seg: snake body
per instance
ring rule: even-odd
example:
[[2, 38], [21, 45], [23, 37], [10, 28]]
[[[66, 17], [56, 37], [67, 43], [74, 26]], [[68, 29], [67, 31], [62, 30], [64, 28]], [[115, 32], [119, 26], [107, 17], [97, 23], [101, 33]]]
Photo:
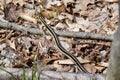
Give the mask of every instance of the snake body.
[[41, 22], [48, 31], [53, 37], [56, 44], [59, 50], [71, 60], [75, 63], [81, 72], [85, 73], [89, 73], [82, 65], [79, 61], [73, 54], [69, 52], [64, 48], [63, 48], [57, 35], [53, 29], [48, 25], [47, 24], [43, 17], [41, 13], [38, 13], [39, 18]]

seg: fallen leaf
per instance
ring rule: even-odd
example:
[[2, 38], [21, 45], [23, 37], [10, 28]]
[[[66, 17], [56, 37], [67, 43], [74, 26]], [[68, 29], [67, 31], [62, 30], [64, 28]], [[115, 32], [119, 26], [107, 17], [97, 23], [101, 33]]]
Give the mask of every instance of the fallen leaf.
[[16, 50], [16, 48], [15, 41], [13, 41], [7, 40], [8, 45], [13, 49]]
[[98, 33], [101, 34], [106, 34], [108, 32], [102, 29], [100, 29]]
[[21, 18], [30, 22], [32, 22], [36, 24], [37, 22], [38, 21], [34, 18], [30, 16], [29, 15], [29, 14], [24, 13], [20, 13], [19, 15]]
[[105, 68], [100, 66], [95, 66], [95, 67], [98, 71], [99, 72], [103, 72], [101, 71]]
[[84, 66], [87, 70], [88, 71], [91, 73], [95, 73], [97, 70], [94, 63], [90, 64], [84, 64]]
[[108, 67], [108, 62], [102, 62], [98, 63], [98, 65], [106, 67]]
[[22, 12], [22, 8], [19, 8], [22, 6], [16, 5], [15, 4], [11, 2], [11, 3], [6, 4], [5, 8], [4, 6], [4, 11], [5, 19], [11, 22], [17, 22], [19, 17], [19, 13]]
[[[57, 60], [53, 63], [57, 64], [55, 63], [60, 64], [75, 64], [69, 59], [66, 59], [62, 60]], [[80, 57], [76, 58], [82, 63], [89, 63], [91, 61], [84, 59], [83, 59]]]
[[118, 2], [118, 0], [105, 0], [103, 1], [112, 2]]

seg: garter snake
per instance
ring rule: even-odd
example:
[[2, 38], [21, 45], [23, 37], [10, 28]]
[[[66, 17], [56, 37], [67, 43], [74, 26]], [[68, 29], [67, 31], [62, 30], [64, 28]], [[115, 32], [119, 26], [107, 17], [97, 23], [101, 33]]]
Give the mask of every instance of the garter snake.
[[77, 66], [81, 72], [88, 73], [89, 73], [81, 64], [77, 58], [71, 53], [70, 54], [67, 50], [63, 48], [56, 33], [55, 32], [52, 28], [51, 29], [49, 25], [47, 25], [47, 24], [43, 17], [41, 13], [38, 13], [38, 18], [39, 16], [40, 21], [48, 31], [53, 37], [57, 46], [60, 51], [62, 51], [62, 53], [72, 60]]

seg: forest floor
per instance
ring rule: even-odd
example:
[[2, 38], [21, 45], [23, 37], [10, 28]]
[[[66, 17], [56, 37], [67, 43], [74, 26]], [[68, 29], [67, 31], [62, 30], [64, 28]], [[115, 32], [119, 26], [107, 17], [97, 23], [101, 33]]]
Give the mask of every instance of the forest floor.
[[[56, 31], [62, 31], [59, 33], [57, 33], [61, 43], [64, 48], [78, 58], [84, 67], [91, 73], [99, 73], [106, 74], [107, 69], [108, 65], [108, 61], [110, 56], [110, 51], [112, 40], [112, 36], [116, 30], [118, 26], [118, 12], [119, 14], [118, 7], [118, 2], [115, 0], [6, 0], [6, 2], [3, 1], [5, 0], [0, 0], [0, 34], [0, 65], [6, 67], [16, 68], [31, 67], [36, 64], [40, 68], [44, 70], [60, 71], [71, 72], [78, 72], [76, 65], [75, 66], [73, 62], [64, 55], [60, 52], [51, 36], [45, 36], [42, 32], [38, 34], [37, 31], [38, 30], [42, 31], [42, 27], [43, 25], [39, 22], [39, 18], [38, 17], [37, 12], [41, 11], [41, 12], [45, 19], [48, 25], [49, 25]], [[104, 39], [96, 35], [99, 35], [108, 39]], [[33, 28], [36, 30], [31, 31], [29, 31], [33, 29]], [[104, 36], [107, 34], [108, 38]], [[26, 27], [26, 30], [22, 29]], [[75, 32], [77, 34], [72, 34]], [[83, 35], [87, 33], [87, 35]], [[86, 36], [89, 35], [89, 37]]]

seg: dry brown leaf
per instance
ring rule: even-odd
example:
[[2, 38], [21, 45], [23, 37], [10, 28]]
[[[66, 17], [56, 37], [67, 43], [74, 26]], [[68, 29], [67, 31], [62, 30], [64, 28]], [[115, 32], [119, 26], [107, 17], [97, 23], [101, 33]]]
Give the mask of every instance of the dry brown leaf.
[[45, 5], [45, 4], [47, 0], [37, 0], [38, 3], [39, 1], [41, 5]]
[[[100, 25], [101, 24], [96, 21], [92, 21], [86, 20], [82, 18], [76, 18], [77, 24], [79, 25], [83, 25], [78, 27], [82, 28], [80, 29], [86, 32], [90, 32], [94, 30], [99, 30], [100, 26]], [[97, 25], [96, 26], [96, 24], [97, 24]]]
[[55, 28], [59, 30], [60, 29], [65, 29], [66, 25], [62, 23], [59, 22], [56, 26], [55, 24]]
[[87, 10], [87, 5], [91, 3], [92, 5], [94, 2], [94, 0], [77, 0], [75, 6], [75, 8], [73, 10], [74, 13], [79, 12], [81, 10]]
[[64, 12], [65, 12], [65, 8], [64, 4], [62, 4], [58, 6], [54, 5], [52, 5], [46, 9], [49, 9], [47, 10], [53, 11], [59, 14], [59, 13]]
[[88, 16], [88, 15], [90, 12], [86, 10], [83, 10], [79, 12], [81, 16]]
[[95, 66], [95, 67], [99, 72], [103, 72], [101, 71], [105, 68], [100, 66]]
[[116, 24], [119, 22], [118, 19], [119, 21], [118, 16], [117, 16], [111, 20], [110, 24], [111, 25], [107, 27], [109, 28], [113, 31], [117, 31], [116, 30], [119, 26]]
[[100, 62], [102, 63], [98, 63], [98, 65], [106, 67], [108, 67], [108, 62]]
[[94, 73], [98, 70], [95, 68], [95, 64], [93, 63], [91, 64], [85, 64], [84, 66], [90, 73]]
[[[88, 13], [88, 18], [89, 20], [93, 20], [102, 16], [103, 16], [104, 19], [104, 17], [101, 13], [101, 16], [97, 16], [100, 15], [101, 11], [100, 8], [95, 7], [97, 8], [90, 10], [88, 10], [89, 15]], [[102, 13], [105, 14], [107, 13]]]
[[[6, 0], [6, 3], [7, 4], [11, 3], [11, 2], [15, 4], [20, 4], [18, 5], [22, 6], [26, 3], [25, 2], [24, 0]], [[0, 1], [3, 7], [4, 3], [5, 0], [0, 0]]]
[[[53, 63], [56, 64], [56, 63], [59, 64], [74, 64], [70, 59], [67, 59], [63, 60], [57, 60]], [[78, 60], [82, 63], [89, 63], [91, 61], [84, 59], [80, 58], [82, 57], [77, 57]]]
[[70, 31], [72, 31], [79, 32], [81, 28], [82, 31], [84, 31], [83, 27], [84, 29], [83, 25], [74, 23], [68, 23], [69, 28], [67, 29]]
[[63, 19], [67, 19], [72, 21], [73, 19], [73, 15], [66, 13], [61, 13], [61, 16], [63, 16]]
[[41, 61], [47, 64], [48, 63], [51, 61], [53, 61], [59, 58], [55, 57], [53, 57], [51, 58], [42, 59]]
[[92, 4], [94, 4], [95, 0], [78, 0], [78, 3], [81, 3], [85, 5], [86, 6], [91, 3]]
[[118, 0], [106, 0], [104, 1], [111, 2], [118, 2]]
[[[22, 7], [25, 3], [24, 0], [10, 0], [15, 4], [20, 4]], [[8, 1], [9, 0], [5, 0], [7, 1]], [[9, 2], [7, 2], [7, 3], [8, 3]]]
[[100, 29], [98, 33], [102, 34], [106, 34], [108, 32], [102, 29]]
[[72, 0], [62, 0], [62, 2], [63, 2], [66, 7], [68, 3], [74, 3], [76, 1]]
[[33, 61], [33, 57], [20, 57], [19, 59], [21, 60], [16, 60], [16, 63], [14, 64], [13, 65], [14, 68], [20, 68], [24, 66], [27, 67], [29, 67], [27, 66], [31, 64], [26, 64]]
[[107, 73], [107, 69], [106, 68], [103, 72], [103, 74], [106, 74]]
[[32, 22], [36, 24], [37, 22], [38, 21], [34, 18], [30, 16], [29, 15], [29, 14], [24, 13], [20, 13], [19, 15], [21, 18], [30, 22]]
[[19, 17], [19, 13], [23, 12], [22, 8], [23, 9], [21, 6], [17, 5], [15, 5], [15, 4], [11, 2], [11, 3], [6, 4], [6, 6], [4, 8], [4, 13], [5, 19], [11, 22], [17, 22]]
[[7, 40], [8, 45], [13, 49], [16, 50], [16, 48], [15, 41], [12, 41], [12, 42], [9, 40]]
[[58, 70], [62, 70], [63, 66], [62, 68], [62, 65], [57, 64], [59, 63], [54, 63], [54, 67], [58, 69]]
[[54, 17], [55, 16], [55, 12], [53, 11], [44, 10], [43, 12], [42, 10], [42, 15], [48, 19], [50, 19]]

